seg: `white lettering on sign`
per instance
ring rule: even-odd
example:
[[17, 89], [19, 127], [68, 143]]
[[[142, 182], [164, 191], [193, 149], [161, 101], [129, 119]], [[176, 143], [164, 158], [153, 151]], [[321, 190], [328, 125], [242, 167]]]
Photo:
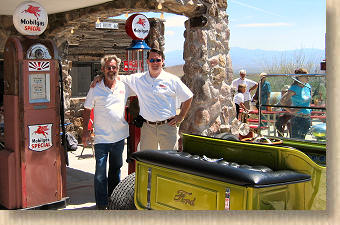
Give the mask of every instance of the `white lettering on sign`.
[[36, 125], [28, 126], [29, 130], [29, 149], [35, 151], [43, 151], [48, 149], [52, 147], [52, 125], [54, 124], [45, 124], [43, 125]]
[[50, 69], [50, 62], [46, 61], [30, 61], [28, 65], [28, 70], [31, 71], [49, 71]]
[[119, 29], [118, 24], [119, 23], [105, 22], [101, 22], [97, 23], [96, 21], [95, 26], [98, 29]]
[[23, 35], [39, 35], [43, 33], [46, 29], [48, 24], [48, 16], [46, 11], [39, 3], [32, 1], [26, 1], [17, 6], [17, 7], [14, 12], [13, 17], [13, 23], [18, 32], [22, 34]]

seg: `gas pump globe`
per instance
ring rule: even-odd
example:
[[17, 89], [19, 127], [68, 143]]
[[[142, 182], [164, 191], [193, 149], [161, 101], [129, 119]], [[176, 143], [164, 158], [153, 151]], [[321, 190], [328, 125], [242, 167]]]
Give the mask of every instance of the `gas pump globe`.
[[[126, 59], [128, 59], [124, 61], [124, 72], [128, 74], [145, 72], [148, 70], [147, 63], [147, 51], [151, 49], [145, 42], [144, 40], [149, 33], [150, 25], [147, 17], [141, 14], [134, 14], [127, 19], [125, 26], [126, 31], [129, 36], [133, 39], [131, 44], [126, 50]], [[140, 128], [136, 127], [133, 122], [135, 118], [139, 115], [139, 106], [137, 97], [129, 97], [126, 109], [126, 114], [127, 120], [129, 124], [129, 136], [127, 140], [127, 148], [128, 160], [131, 153], [138, 151], [137, 149], [140, 139]], [[135, 162], [131, 160], [128, 166], [128, 174], [135, 172]]]

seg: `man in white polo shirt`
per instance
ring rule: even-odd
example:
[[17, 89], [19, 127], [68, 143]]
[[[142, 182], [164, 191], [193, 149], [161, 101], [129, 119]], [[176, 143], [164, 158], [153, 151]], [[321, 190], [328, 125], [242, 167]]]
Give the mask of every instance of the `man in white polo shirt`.
[[[164, 58], [163, 52], [157, 49], [151, 49], [148, 53], [147, 62], [149, 71], [142, 73], [138, 73], [126, 76], [119, 76], [120, 80], [127, 84], [136, 94], [138, 98], [140, 109], [140, 114], [145, 120], [141, 129], [140, 150], [157, 149], [166, 150], [177, 149], [178, 135], [178, 125], [184, 120], [191, 105], [193, 94], [189, 88], [180, 80], [180, 78], [163, 70]], [[102, 78], [96, 77], [90, 86], [93, 86]], [[180, 113], [176, 116], [176, 110], [180, 104]]]
[[[164, 54], [160, 50], [152, 49], [148, 53], [147, 63], [149, 70], [148, 72], [134, 74], [127, 76], [120, 76], [120, 79], [130, 87], [136, 94], [138, 98], [140, 109], [140, 115], [146, 120], [141, 129], [140, 150], [152, 149], [158, 149], [158, 145], [161, 150], [177, 149], [178, 133], [178, 129], [177, 125], [183, 121], [191, 105], [193, 94], [189, 88], [180, 80], [180, 78], [163, 70]], [[177, 105], [181, 103], [180, 113], [176, 116]]]
[[[101, 69], [104, 74], [104, 79], [88, 92], [84, 105], [83, 122], [83, 132], [82, 141], [85, 147], [90, 134], [87, 128], [90, 117], [91, 110], [94, 109], [94, 129], [95, 135], [94, 142], [96, 165], [94, 180], [95, 197], [97, 209], [106, 209], [108, 202], [108, 198], [111, 194], [114, 188], [120, 181], [120, 169], [123, 163], [122, 158], [122, 153], [124, 149], [124, 139], [129, 136], [128, 124], [125, 120], [125, 105], [128, 97], [135, 94], [126, 84], [116, 79], [118, 74], [119, 67], [121, 60], [114, 55], [106, 55], [101, 60]], [[109, 155], [109, 167], [108, 178], [106, 175], [106, 163]]]
[[254, 81], [246, 78], [246, 70], [243, 69], [239, 71], [240, 77], [241, 78], [234, 79], [232, 82], [232, 87], [234, 87], [237, 91], [240, 84], [245, 84], [246, 86], [246, 91], [242, 94], [244, 94], [244, 104], [247, 109], [250, 110], [250, 106], [251, 96], [250, 91], [254, 90], [256, 89], [258, 85], [257, 82]]

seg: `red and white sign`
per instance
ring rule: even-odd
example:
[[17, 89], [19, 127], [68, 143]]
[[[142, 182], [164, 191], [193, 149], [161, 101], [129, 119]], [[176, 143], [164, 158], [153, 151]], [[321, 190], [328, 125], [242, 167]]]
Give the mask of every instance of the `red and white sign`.
[[28, 68], [29, 71], [50, 71], [50, 62], [48, 61], [29, 61]]
[[34, 151], [43, 151], [48, 149], [52, 147], [52, 125], [54, 124], [45, 124], [41, 125], [36, 125], [28, 126], [29, 130], [29, 149], [33, 150]]
[[125, 26], [126, 31], [129, 36], [134, 40], [143, 40], [148, 36], [150, 29], [150, 24], [147, 17], [145, 15], [141, 14], [134, 14], [127, 19]]
[[137, 61], [139, 60], [132, 60], [130, 61], [123, 61], [124, 66], [123, 69], [125, 71], [136, 71], [138, 68], [138, 61], [139, 63], [139, 68], [142, 68], [142, 62], [141, 60]]
[[23, 35], [40, 35], [46, 30], [48, 22], [48, 16], [46, 11], [39, 3], [32, 1], [26, 1], [17, 6], [17, 7], [14, 12], [13, 17], [13, 23], [18, 32], [22, 34]]

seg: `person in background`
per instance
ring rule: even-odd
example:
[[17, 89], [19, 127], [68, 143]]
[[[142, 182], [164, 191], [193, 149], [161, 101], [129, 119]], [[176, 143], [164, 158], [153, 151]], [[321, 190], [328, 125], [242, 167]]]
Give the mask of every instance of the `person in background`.
[[[271, 90], [271, 86], [269, 82], [267, 80], [266, 82], [266, 77], [267, 73], [262, 72], [261, 74], [260, 72], [261, 94], [261, 105], [268, 105], [269, 103], [270, 96]], [[259, 93], [259, 84], [253, 97], [253, 101], [256, 101], [256, 108], [259, 109], [259, 103], [258, 99]], [[267, 108], [266, 106], [262, 106], [261, 109], [262, 110], [266, 110]]]
[[[269, 103], [270, 96], [271, 90], [271, 86], [269, 82], [267, 80], [266, 82], [266, 77], [267, 73], [262, 72], [259, 76], [260, 76], [260, 82], [261, 86], [259, 85], [257, 86], [255, 95], [253, 97], [252, 101], [255, 101], [256, 103], [256, 107], [259, 111], [259, 104], [261, 103], [261, 105], [268, 105]], [[267, 121], [265, 121], [266, 119], [262, 113], [261, 116], [261, 126], [267, 126]], [[270, 107], [265, 106], [261, 106], [261, 110], [266, 110]], [[258, 96], [261, 95], [260, 102]]]
[[[83, 128], [82, 143], [86, 148], [90, 134], [87, 128], [89, 122], [91, 110], [94, 109], [94, 120], [93, 122], [95, 135], [94, 140], [94, 144], [96, 164], [94, 179], [94, 186], [96, 205], [97, 209], [106, 209], [108, 205], [108, 199], [116, 185], [120, 182], [120, 169], [123, 165], [122, 154], [124, 147], [124, 139], [129, 136], [128, 124], [125, 120], [125, 106], [128, 97], [134, 95], [133, 91], [125, 84], [117, 79], [119, 67], [121, 60], [115, 55], [106, 55], [101, 60], [101, 69], [104, 74], [104, 79], [94, 87], [89, 90], [84, 104], [83, 121]], [[107, 159], [109, 155], [109, 165], [108, 178], [106, 174]]]
[[236, 89], [237, 91], [239, 83], [240, 84], [245, 84], [246, 86], [246, 91], [243, 93], [244, 97], [244, 104], [245, 106], [249, 111], [250, 107], [251, 95], [250, 93], [251, 91], [256, 89], [258, 85], [257, 82], [254, 81], [246, 78], [246, 70], [243, 69], [239, 71], [240, 77], [241, 78], [234, 79], [232, 82], [232, 87]]
[[244, 94], [246, 90], [246, 85], [244, 84], [239, 84], [238, 87], [238, 95], [237, 93], [234, 97], [234, 101], [236, 108], [236, 118], [239, 119], [239, 115], [241, 107], [245, 112], [248, 112], [248, 109], [245, 107], [244, 102]]
[[[309, 78], [305, 74], [309, 73], [305, 68], [300, 68], [295, 70], [295, 74], [298, 75], [286, 94], [281, 98], [280, 105], [287, 105], [290, 99], [291, 99], [292, 106], [310, 107], [311, 101], [311, 87], [308, 82]], [[310, 128], [311, 124], [311, 109], [302, 108], [286, 108], [287, 112], [292, 113], [291, 124], [291, 137], [294, 138], [305, 139], [305, 137]]]
[[[143, 73], [138, 73], [125, 76], [119, 76], [121, 81], [128, 85], [136, 94], [138, 98], [140, 109], [140, 115], [144, 121], [141, 128], [140, 150], [148, 150], [152, 149], [169, 150], [177, 149], [178, 138], [178, 126], [183, 121], [187, 114], [191, 105], [193, 94], [189, 88], [180, 80], [180, 78], [163, 70], [164, 58], [165, 60], [164, 53], [158, 49], [154, 48], [148, 52], [147, 59], [148, 71]], [[91, 84], [91, 86], [95, 85], [101, 78], [97, 76]], [[175, 112], [180, 104], [180, 110], [178, 116]]]
[[[275, 126], [278, 132], [278, 136], [281, 137], [283, 137], [284, 130], [286, 126], [291, 134], [291, 127], [290, 122], [289, 122], [292, 116], [290, 113], [283, 113], [276, 119]], [[284, 86], [281, 90], [281, 96], [284, 96], [288, 91], [290, 87], [289, 85], [284, 85]], [[291, 99], [288, 99], [287, 104], [287, 106], [290, 106], [291, 104]], [[283, 111], [285, 111], [284, 107], [282, 110]]]

